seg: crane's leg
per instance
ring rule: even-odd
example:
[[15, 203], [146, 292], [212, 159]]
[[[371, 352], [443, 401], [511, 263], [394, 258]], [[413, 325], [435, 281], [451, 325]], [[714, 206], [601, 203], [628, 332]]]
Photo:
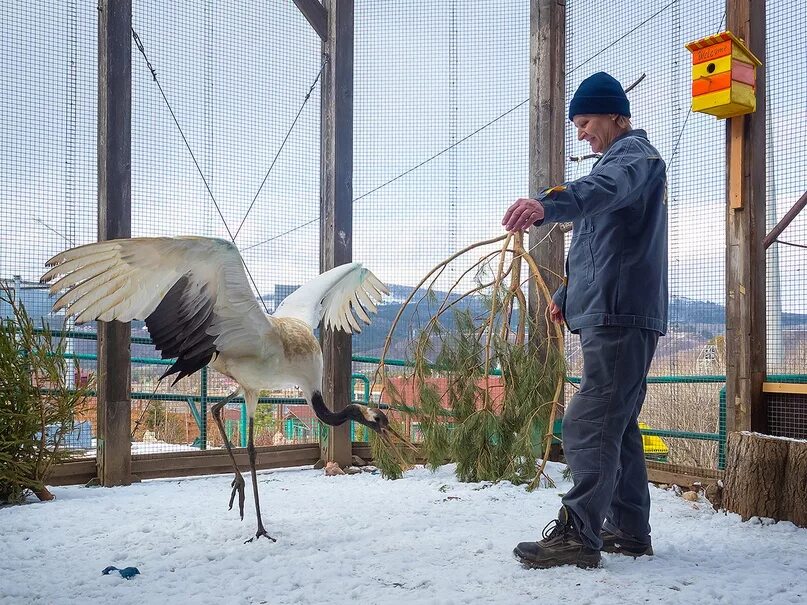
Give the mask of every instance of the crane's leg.
[[211, 414], [215, 422], [218, 427], [229, 456], [232, 462], [235, 475], [231, 486], [232, 490], [229, 502], [229, 508], [231, 511], [236, 494], [238, 494], [239, 500], [239, 511], [241, 520], [243, 520], [244, 514], [245, 492], [245, 482], [235, 460], [231, 445], [227, 436], [222, 419], [222, 411], [225, 405], [237, 396], [239, 391], [237, 390], [221, 401], [211, 407]]
[[262, 522], [259, 499], [256, 471], [256, 452], [254, 442], [254, 418], [250, 415], [249, 423], [248, 451], [256, 512], [258, 527], [255, 536], [244, 543], [254, 541], [252, 540], [264, 536], [276, 543], [276, 539], [270, 536], [266, 531]]

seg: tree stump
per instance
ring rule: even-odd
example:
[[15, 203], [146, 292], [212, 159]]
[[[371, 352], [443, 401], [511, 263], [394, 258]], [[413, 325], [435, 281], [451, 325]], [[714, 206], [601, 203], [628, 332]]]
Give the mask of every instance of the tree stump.
[[723, 502], [726, 509], [739, 514], [744, 521], [754, 516], [791, 521], [798, 526], [807, 527], [807, 441], [783, 438], [747, 432], [731, 433], [728, 438], [726, 469], [724, 485]]

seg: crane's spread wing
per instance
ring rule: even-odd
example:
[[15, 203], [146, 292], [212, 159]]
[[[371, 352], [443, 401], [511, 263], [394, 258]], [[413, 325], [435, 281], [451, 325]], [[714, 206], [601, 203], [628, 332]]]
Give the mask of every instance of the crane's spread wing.
[[302, 320], [315, 329], [322, 321], [326, 327], [343, 330], [349, 333], [362, 331], [357, 318], [368, 324], [371, 322], [368, 312], [373, 313], [377, 311], [376, 305], [381, 301], [384, 294], [389, 294], [388, 289], [372, 272], [358, 263], [349, 263], [329, 270], [303, 285], [283, 300], [273, 315], [277, 317], [291, 317]]
[[178, 358], [162, 377], [178, 373], [174, 383], [208, 364], [215, 354], [225, 352], [259, 353], [266, 342], [262, 337], [272, 329], [269, 319], [261, 310], [247, 280], [242, 260], [236, 246], [224, 240], [198, 237], [161, 237], [112, 240], [73, 248], [56, 255], [45, 264], [51, 268], [40, 280], [46, 283], [60, 276], [51, 286], [50, 293], [66, 290], [54, 304], [54, 312], [63, 309], [67, 315], [76, 315], [76, 322], [144, 320], [154, 343], [164, 358]]

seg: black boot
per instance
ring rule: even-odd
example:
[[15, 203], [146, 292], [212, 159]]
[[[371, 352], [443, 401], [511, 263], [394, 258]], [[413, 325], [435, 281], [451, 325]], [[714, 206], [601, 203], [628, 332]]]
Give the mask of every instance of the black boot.
[[559, 518], [549, 522], [542, 532], [543, 539], [537, 542], [523, 542], [518, 544], [513, 551], [515, 555], [526, 567], [542, 569], [565, 565], [575, 565], [581, 568], [587, 568], [598, 567], [601, 559], [600, 551], [586, 546], [574, 526], [571, 518], [566, 508], [562, 507], [559, 514]]
[[634, 557], [634, 558], [645, 555], [652, 556], [653, 554], [652, 544], [649, 542], [641, 542], [621, 533], [613, 533], [609, 530], [603, 529], [600, 534], [603, 544], [601, 548], [602, 552], [621, 554]]

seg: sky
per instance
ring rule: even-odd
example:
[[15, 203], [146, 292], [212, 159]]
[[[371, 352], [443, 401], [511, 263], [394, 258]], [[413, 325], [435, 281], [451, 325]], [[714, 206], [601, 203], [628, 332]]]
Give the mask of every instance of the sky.
[[[504, 0], [477, 3], [356, 1], [354, 195], [354, 258], [368, 265], [386, 282], [414, 285], [436, 263], [467, 244], [501, 234], [500, 217], [511, 201], [527, 193], [529, 50], [529, 2]], [[168, 12], [158, 0], [135, 2], [133, 25], [232, 234], [255, 201], [236, 240], [261, 292], [273, 291], [275, 283], [298, 283], [318, 272], [319, 152], [319, 86], [315, 86], [258, 196], [259, 188], [321, 66], [318, 38], [291, 2], [256, 3], [176, 2]], [[6, 219], [1, 226], [0, 275], [35, 279], [46, 259], [66, 246], [95, 240], [96, 8], [91, 1], [7, 3], [0, 8], [0, 85], [7, 94], [0, 95], [0, 202]], [[689, 114], [689, 55], [683, 44], [720, 30], [724, 1], [656, 0], [641, 2], [567, 1], [567, 95], [592, 72], [606, 69], [627, 86], [644, 72], [648, 76], [630, 95], [635, 126], [645, 128], [667, 163], [677, 151], [670, 169], [671, 292], [675, 295], [723, 303], [725, 159], [723, 123], [703, 114]], [[140, 53], [133, 45], [133, 142], [132, 165], [133, 235], [229, 235]], [[771, 125], [769, 199], [780, 217], [803, 192], [807, 169], [790, 137], [793, 125], [807, 119], [807, 53], [798, 41], [807, 19], [804, 2], [769, 2], [768, 84]], [[779, 260], [785, 311], [806, 312], [804, 249], [780, 247]], [[448, 152], [369, 195], [365, 195], [500, 116], [504, 116]], [[567, 130], [566, 141], [546, 141], [546, 145], [564, 145], [567, 156], [590, 151]], [[807, 244], [807, 220], [802, 215], [787, 232], [790, 241]], [[569, 164], [567, 178], [583, 177], [592, 163]], [[462, 267], [449, 270], [438, 286], [446, 286]]]
[[[524, 570], [511, 554], [517, 542], [536, 539], [545, 525], [557, 515], [561, 495], [571, 484], [562, 479], [562, 465], [550, 462], [548, 471], [558, 484], [531, 492], [508, 483], [458, 483], [450, 465], [433, 473], [421, 467], [407, 472], [403, 479], [391, 482], [371, 473], [326, 477], [322, 470], [286, 469], [258, 474], [264, 525], [277, 542], [242, 543], [255, 532], [255, 515], [249, 486], [243, 522], [226, 505], [230, 490], [231, 475], [150, 481], [114, 488], [55, 487], [53, 501], [0, 509], [5, 556], [0, 559], [0, 605], [98, 603], [158, 605], [174, 602], [209, 604], [367, 603], [397, 605], [401, 603], [452, 605], [534, 602], [604, 605], [619, 603], [779, 605], [803, 603], [807, 594], [807, 531], [787, 522], [753, 519], [744, 523], [734, 513], [715, 512], [702, 495], [694, 503], [651, 485], [651, 522], [654, 556], [635, 559], [616, 554], [604, 555], [601, 569], [582, 570], [570, 565], [549, 570]], [[137, 568], [141, 573], [130, 580], [100, 572], [108, 566]]]

